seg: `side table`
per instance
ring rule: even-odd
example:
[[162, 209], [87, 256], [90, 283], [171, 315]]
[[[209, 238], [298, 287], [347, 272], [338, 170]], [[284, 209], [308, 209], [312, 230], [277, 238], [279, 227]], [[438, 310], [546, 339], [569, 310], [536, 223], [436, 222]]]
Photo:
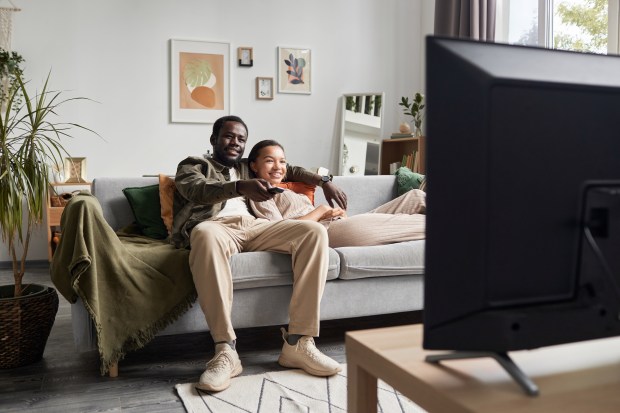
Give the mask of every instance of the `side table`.
[[85, 189], [89, 191], [91, 190], [91, 182], [50, 182], [50, 187], [47, 195], [47, 199], [45, 207], [47, 237], [48, 255], [48, 259], [51, 263], [54, 251], [53, 234], [56, 228], [60, 228], [60, 220], [65, 206], [55, 206], [51, 205], [51, 195], [57, 192], [57, 188], [70, 187], [71, 190]]
[[348, 411], [358, 413], [377, 412], [377, 379], [383, 380], [424, 409], [430, 412], [462, 413], [481, 412], [525, 412], [544, 413], [560, 411], [564, 413], [589, 411], [599, 413], [620, 411], [620, 337], [616, 337], [554, 346], [528, 351], [520, 351], [509, 353], [515, 361], [538, 385], [541, 393], [538, 397], [529, 397], [493, 359], [472, 359], [445, 361], [438, 365], [424, 362], [427, 355], [443, 352], [422, 350], [422, 324], [348, 332], [345, 338], [348, 368]]

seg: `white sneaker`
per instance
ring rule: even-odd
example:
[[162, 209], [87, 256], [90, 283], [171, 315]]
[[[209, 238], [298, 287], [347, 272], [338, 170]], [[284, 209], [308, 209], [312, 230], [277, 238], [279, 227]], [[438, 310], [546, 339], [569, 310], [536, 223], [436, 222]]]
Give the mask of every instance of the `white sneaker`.
[[230, 386], [231, 378], [239, 375], [242, 371], [241, 363], [237, 352], [229, 344], [223, 343], [216, 345], [216, 354], [206, 365], [206, 369], [200, 377], [199, 382], [196, 384], [196, 388], [207, 391], [211, 391], [215, 392], [224, 390]]
[[283, 334], [284, 344], [278, 362], [281, 366], [291, 368], [298, 368], [302, 369], [308, 373], [317, 376], [331, 376], [341, 371], [342, 369], [339, 363], [319, 351], [316, 347], [313, 337], [309, 336], [304, 336], [300, 338], [296, 345], [292, 345], [288, 344], [287, 339], [289, 335], [285, 329], [281, 328]]

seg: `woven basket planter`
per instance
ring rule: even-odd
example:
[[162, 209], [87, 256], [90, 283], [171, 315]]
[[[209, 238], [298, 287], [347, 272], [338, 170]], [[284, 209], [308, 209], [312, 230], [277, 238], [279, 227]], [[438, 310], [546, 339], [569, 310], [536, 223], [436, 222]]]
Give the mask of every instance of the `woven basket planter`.
[[57, 313], [59, 302], [58, 294], [54, 288], [40, 285], [30, 284], [26, 290], [26, 294], [18, 298], [13, 297], [13, 285], [0, 286], [0, 369], [14, 368], [36, 362], [42, 358], [46, 343]]

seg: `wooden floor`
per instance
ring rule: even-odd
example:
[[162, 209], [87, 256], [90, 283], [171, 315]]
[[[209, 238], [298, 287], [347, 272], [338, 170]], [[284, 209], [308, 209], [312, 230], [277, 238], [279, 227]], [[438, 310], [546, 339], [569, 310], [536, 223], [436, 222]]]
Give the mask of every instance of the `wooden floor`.
[[[71, 326], [70, 304], [60, 296], [60, 307], [46, 347], [43, 360], [28, 366], [0, 371], [0, 412], [133, 412], [186, 412], [173, 388], [176, 383], [195, 382], [204, 369], [204, 365], [213, 352], [213, 343], [208, 333], [199, 333], [176, 336], [158, 337], [141, 350], [131, 353], [120, 363], [118, 378], [100, 377], [97, 351], [79, 353], [74, 350]], [[278, 326], [239, 330], [237, 347], [244, 367], [243, 376], [282, 369], [276, 362], [282, 343]], [[391, 315], [323, 322], [317, 345], [322, 351], [342, 363], [346, 362], [344, 343], [345, 331], [420, 322], [421, 313], [414, 312]], [[26, 282], [51, 285], [48, 267], [30, 269], [24, 278]], [[10, 270], [0, 269], [0, 285], [14, 283]]]

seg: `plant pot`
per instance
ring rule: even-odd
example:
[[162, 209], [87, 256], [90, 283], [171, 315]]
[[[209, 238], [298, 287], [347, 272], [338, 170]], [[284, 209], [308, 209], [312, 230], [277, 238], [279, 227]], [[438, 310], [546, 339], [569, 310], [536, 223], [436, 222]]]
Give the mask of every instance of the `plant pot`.
[[54, 288], [34, 284], [24, 285], [25, 294], [17, 298], [13, 297], [14, 285], [8, 285], [0, 286], [0, 368], [5, 369], [23, 366], [41, 360], [47, 341], [57, 313], [59, 302], [58, 294]]

